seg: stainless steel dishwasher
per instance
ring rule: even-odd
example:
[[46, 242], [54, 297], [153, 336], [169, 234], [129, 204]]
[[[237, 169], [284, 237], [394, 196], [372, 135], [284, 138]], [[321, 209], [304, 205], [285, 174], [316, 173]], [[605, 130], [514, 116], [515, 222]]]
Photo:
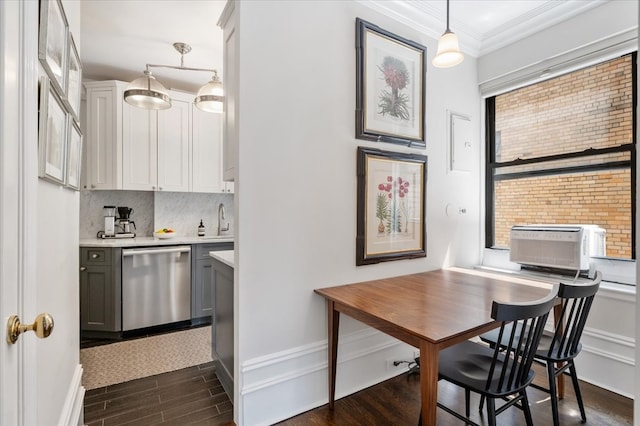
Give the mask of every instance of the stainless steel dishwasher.
[[124, 331], [187, 320], [191, 318], [190, 306], [191, 292], [191, 276], [190, 246], [170, 246], [170, 247], [122, 249], [122, 322]]

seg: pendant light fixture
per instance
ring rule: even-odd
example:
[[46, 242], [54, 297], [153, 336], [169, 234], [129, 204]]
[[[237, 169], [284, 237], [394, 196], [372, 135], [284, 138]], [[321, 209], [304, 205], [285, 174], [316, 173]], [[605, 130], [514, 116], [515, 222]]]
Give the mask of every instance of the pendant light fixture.
[[462, 62], [465, 56], [460, 52], [458, 39], [457, 35], [450, 30], [449, 25], [449, 0], [447, 0], [446, 23], [446, 29], [440, 38], [438, 44], [437, 53], [432, 62], [435, 67], [444, 68], [452, 67]]
[[219, 113], [223, 113], [223, 88], [222, 83], [219, 78], [215, 69], [213, 76], [210, 82], [201, 87], [197, 93], [195, 100], [196, 106], [200, 109], [207, 112]]
[[200, 109], [207, 112], [222, 113], [222, 107], [224, 99], [222, 85], [215, 69], [192, 68], [184, 66], [184, 54], [191, 52], [191, 46], [185, 43], [177, 42], [172, 45], [181, 55], [181, 61], [180, 66], [146, 64], [146, 68], [143, 76], [132, 81], [124, 92], [124, 100], [131, 105], [141, 108], [152, 110], [159, 110], [166, 109], [171, 107], [171, 100], [165, 87], [159, 82], [155, 78], [149, 69], [155, 67], [192, 71], [201, 71], [213, 73], [212, 80], [200, 88], [194, 101], [196, 106]]
[[167, 109], [171, 107], [171, 100], [164, 86], [158, 82], [149, 70], [148, 64], [143, 76], [136, 79], [130, 83], [124, 93], [124, 100], [131, 105], [141, 108], [155, 110]]

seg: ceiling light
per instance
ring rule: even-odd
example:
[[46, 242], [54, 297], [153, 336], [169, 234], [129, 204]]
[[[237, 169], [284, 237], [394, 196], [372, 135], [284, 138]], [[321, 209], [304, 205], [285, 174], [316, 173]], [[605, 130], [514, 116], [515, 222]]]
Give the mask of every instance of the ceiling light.
[[181, 62], [180, 66], [147, 64], [143, 76], [131, 82], [128, 86], [124, 93], [124, 100], [131, 105], [141, 108], [153, 110], [167, 109], [171, 107], [171, 100], [167, 91], [161, 83], [156, 80], [149, 69], [155, 67], [175, 69], [180, 70], [213, 72], [213, 76], [212, 80], [200, 88], [195, 99], [195, 103], [198, 108], [207, 112], [222, 113], [222, 104], [224, 100], [222, 85], [215, 69], [208, 69], [184, 67], [184, 54], [191, 52], [191, 46], [185, 43], [176, 42], [172, 45], [181, 55]]
[[198, 92], [195, 99], [196, 107], [206, 112], [223, 113], [223, 88], [222, 84], [215, 70], [214, 74], [210, 82], [201, 87]]
[[464, 55], [460, 52], [458, 39], [457, 35], [450, 30], [449, 25], [449, 0], [447, 0], [446, 29], [440, 38], [438, 44], [437, 53], [432, 62], [435, 67], [444, 68], [455, 66], [463, 61]]
[[157, 81], [150, 71], [146, 69], [143, 76], [136, 79], [130, 83], [124, 93], [124, 99], [127, 103], [140, 108], [156, 110], [167, 109], [171, 107], [171, 100], [166, 90], [162, 84]]

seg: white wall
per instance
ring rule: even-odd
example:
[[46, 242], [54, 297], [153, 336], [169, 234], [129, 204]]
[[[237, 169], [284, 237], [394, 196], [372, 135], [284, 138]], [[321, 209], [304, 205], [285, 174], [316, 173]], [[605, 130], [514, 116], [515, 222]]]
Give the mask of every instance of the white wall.
[[[37, 275], [38, 290], [36, 304], [38, 312], [48, 312], [53, 316], [55, 325], [51, 336], [34, 346], [37, 351], [36, 360], [36, 374], [39, 378], [37, 401], [38, 412], [37, 416], [39, 424], [56, 423], [66, 424], [67, 420], [77, 424], [81, 419], [71, 417], [73, 411], [75, 416], [80, 414], [78, 402], [82, 405], [83, 391], [80, 387], [81, 368], [79, 362], [79, 261], [78, 248], [79, 192], [61, 187], [43, 180], [38, 180], [37, 190], [38, 220], [33, 226], [37, 226], [37, 248], [34, 249], [38, 264]], [[75, 1], [63, 1], [63, 6], [78, 49], [80, 49], [80, 3]], [[32, 321], [33, 317], [25, 320]]]
[[[236, 417], [238, 424], [269, 424], [327, 402], [325, 302], [312, 289], [434, 269], [453, 264], [470, 266], [480, 261], [480, 191], [479, 140], [474, 140], [472, 173], [447, 173], [447, 109], [471, 116], [473, 133], [480, 135], [479, 104], [475, 59], [468, 57], [456, 69], [434, 69], [430, 63], [436, 51], [436, 41], [363, 6], [349, 1], [273, 1], [237, 3], [240, 14], [240, 116], [239, 173], [236, 183], [236, 248], [238, 316], [237, 326]], [[426, 106], [426, 149], [410, 149], [392, 144], [372, 143], [355, 139], [355, 17], [363, 18], [392, 32], [427, 46]], [[355, 267], [356, 203], [356, 147], [371, 146], [392, 151], [428, 154], [427, 215], [427, 258]], [[337, 394], [345, 395], [398, 373], [386, 369], [386, 358], [408, 359], [413, 350], [346, 317], [341, 322]], [[445, 216], [445, 206], [450, 203], [455, 210], [465, 206], [467, 214]]]
[[[632, 51], [637, 50], [638, 14], [638, 1], [623, 1], [608, 2], [568, 21], [484, 56], [478, 60], [479, 80], [489, 94], [511, 89], [513, 84], [528, 84], [539, 77], [539, 71], [548, 67], [559, 74]], [[598, 293], [583, 335], [583, 350], [576, 361], [579, 378], [630, 397], [634, 396], [634, 373], [636, 354], [635, 323], [636, 296], [634, 287], [604, 283]]]

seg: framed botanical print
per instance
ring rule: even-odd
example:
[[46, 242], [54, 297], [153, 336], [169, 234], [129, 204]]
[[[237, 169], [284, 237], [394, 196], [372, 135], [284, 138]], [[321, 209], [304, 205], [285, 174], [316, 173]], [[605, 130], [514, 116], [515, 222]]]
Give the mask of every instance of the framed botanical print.
[[70, 33], [68, 39], [68, 63], [67, 86], [67, 101], [70, 111], [78, 122], [80, 118], [81, 86], [82, 74], [82, 67], [81, 63], [74, 40]]
[[40, 0], [39, 54], [39, 59], [43, 67], [51, 80], [51, 83], [62, 98], [66, 98], [67, 82], [67, 66], [68, 59], [67, 55], [68, 43], [67, 39], [69, 31], [68, 24], [61, 1], [62, 0]]
[[67, 114], [60, 98], [49, 82], [48, 77], [42, 76], [40, 83], [39, 128], [39, 176], [50, 181], [64, 185], [66, 176], [65, 172], [66, 158], [67, 124]]
[[356, 266], [402, 259], [426, 257], [426, 245], [425, 204], [427, 169], [427, 157], [422, 155], [392, 152], [369, 148], [359, 147], [357, 155], [357, 217]]
[[81, 164], [82, 154], [82, 148], [83, 136], [79, 126], [71, 114], [68, 114], [68, 121], [67, 126], [68, 130], [66, 164], [66, 176], [65, 180], [66, 186], [79, 191], [80, 185]]
[[426, 72], [425, 61], [426, 47], [396, 35], [357, 17], [356, 22], [356, 138], [418, 146], [425, 146], [425, 78]]

